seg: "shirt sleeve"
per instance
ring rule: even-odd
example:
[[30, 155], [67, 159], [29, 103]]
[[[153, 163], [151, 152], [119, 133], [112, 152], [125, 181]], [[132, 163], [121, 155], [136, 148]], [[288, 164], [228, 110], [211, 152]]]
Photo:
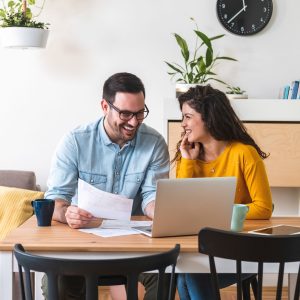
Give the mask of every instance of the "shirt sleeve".
[[72, 198], [75, 194], [77, 190], [78, 178], [78, 161], [77, 148], [72, 134], [70, 133], [63, 138], [59, 144], [52, 159], [49, 178], [47, 182], [48, 188], [47, 192], [45, 194], [45, 198], [54, 199], [63, 199], [71, 202]]
[[156, 194], [156, 184], [158, 179], [167, 178], [169, 177], [170, 162], [167, 144], [161, 135], [158, 140], [152, 156], [151, 161], [146, 171], [145, 177], [143, 182], [141, 186], [143, 202], [142, 200], [142, 206], [141, 206], [144, 213], [145, 208], [151, 201], [155, 200]]
[[244, 173], [244, 177], [247, 185], [252, 202], [248, 204], [249, 210], [247, 215], [247, 219], [269, 219], [272, 214], [272, 198], [269, 184], [265, 168], [263, 161], [260, 158], [252, 163], [246, 162]]

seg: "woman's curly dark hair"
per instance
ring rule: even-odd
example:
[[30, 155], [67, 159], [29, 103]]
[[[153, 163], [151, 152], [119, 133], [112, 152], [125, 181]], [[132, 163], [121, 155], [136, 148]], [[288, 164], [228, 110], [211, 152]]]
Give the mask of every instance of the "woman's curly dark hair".
[[[200, 113], [205, 126], [212, 137], [219, 141], [240, 142], [254, 147], [262, 159], [266, 158], [270, 155], [263, 152], [248, 133], [245, 127], [234, 111], [228, 99], [224, 93], [219, 90], [212, 88], [210, 85], [202, 86], [191, 87], [186, 93], [179, 96], [178, 100], [180, 105], [181, 110], [184, 103], [188, 104], [192, 108], [197, 112]], [[179, 149], [180, 141], [177, 148], [178, 149], [172, 162], [177, 161], [180, 157], [180, 153]]]

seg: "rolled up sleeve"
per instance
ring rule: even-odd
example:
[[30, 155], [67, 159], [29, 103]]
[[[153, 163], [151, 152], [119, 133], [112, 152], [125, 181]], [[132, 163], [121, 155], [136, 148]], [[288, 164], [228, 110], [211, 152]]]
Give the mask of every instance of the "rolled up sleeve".
[[155, 200], [156, 196], [156, 191], [157, 179], [169, 178], [170, 162], [168, 148], [166, 143], [164, 139], [160, 137], [155, 148], [154, 149], [151, 161], [147, 169], [142, 186], [141, 185], [142, 193], [142, 197], [143, 199], [142, 206], [143, 213], [145, 208], [151, 201]]
[[45, 198], [54, 199], [60, 198], [71, 202], [72, 198], [76, 192], [77, 188], [78, 176], [77, 148], [72, 134], [70, 133], [63, 138], [59, 144], [53, 156], [51, 165], [50, 174], [47, 182], [48, 188], [47, 192], [45, 194]]

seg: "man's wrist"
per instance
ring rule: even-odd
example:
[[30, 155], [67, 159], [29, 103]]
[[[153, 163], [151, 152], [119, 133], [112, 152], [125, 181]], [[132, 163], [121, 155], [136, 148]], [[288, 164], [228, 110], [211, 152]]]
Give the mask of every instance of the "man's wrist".
[[146, 206], [144, 210], [146, 216], [152, 219], [153, 219], [154, 215], [155, 201], [153, 200], [149, 202]]
[[67, 223], [67, 220], [65, 215], [70, 204], [69, 202], [63, 199], [55, 199], [55, 207], [53, 215], [53, 220], [63, 223]]

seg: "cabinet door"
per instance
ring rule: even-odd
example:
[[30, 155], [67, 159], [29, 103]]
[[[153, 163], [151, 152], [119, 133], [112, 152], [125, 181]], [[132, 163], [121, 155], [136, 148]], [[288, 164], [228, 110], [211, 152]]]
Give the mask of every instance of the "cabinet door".
[[[264, 160], [269, 180], [271, 186], [276, 187], [300, 187], [300, 123], [285, 123], [271, 122], [265, 123], [251, 122], [244, 122], [250, 135], [254, 138], [256, 142], [264, 152], [271, 154], [268, 158]], [[176, 150], [176, 143], [179, 141], [182, 130], [179, 122], [173, 121], [168, 123], [168, 139], [169, 151], [171, 159], [174, 157]], [[175, 167], [171, 165], [171, 171], [170, 176], [175, 178]]]

